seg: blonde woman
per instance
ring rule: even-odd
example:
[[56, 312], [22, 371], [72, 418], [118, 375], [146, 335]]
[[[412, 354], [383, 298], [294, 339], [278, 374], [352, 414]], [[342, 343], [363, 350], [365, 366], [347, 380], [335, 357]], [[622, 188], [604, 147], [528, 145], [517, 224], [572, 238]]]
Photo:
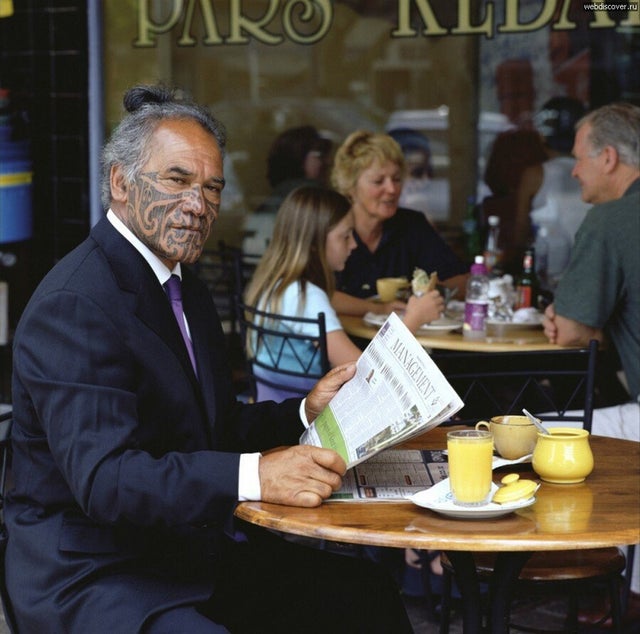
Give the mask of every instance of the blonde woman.
[[398, 207], [405, 174], [404, 156], [399, 145], [391, 136], [360, 130], [349, 135], [336, 153], [331, 178], [333, 187], [350, 201], [354, 219], [354, 237], [357, 245], [337, 278], [337, 290], [333, 297], [333, 304], [340, 313], [363, 314], [368, 311], [383, 312], [370, 298], [376, 291], [376, 279], [384, 277], [404, 276], [410, 279], [416, 266], [430, 273], [437, 271], [440, 282], [446, 288], [457, 289], [459, 299], [464, 297], [467, 274], [467, 266], [459, 260], [422, 213]]
[[[329, 362], [332, 367], [358, 358], [361, 352], [344, 331], [331, 301], [335, 288], [335, 273], [342, 270], [349, 255], [356, 245], [353, 235], [354, 218], [350, 202], [338, 192], [312, 186], [303, 186], [290, 193], [279, 208], [274, 228], [273, 238], [259, 264], [245, 294], [247, 304], [272, 312], [286, 315], [315, 318], [320, 311], [325, 313]], [[413, 332], [422, 324], [437, 318], [443, 309], [443, 302], [436, 290], [422, 297], [412, 297], [407, 304], [404, 321]], [[304, 358], [305, 350], [296, 351]], [[310, 350], [305, 353], [310, 355], [314, 352]]]

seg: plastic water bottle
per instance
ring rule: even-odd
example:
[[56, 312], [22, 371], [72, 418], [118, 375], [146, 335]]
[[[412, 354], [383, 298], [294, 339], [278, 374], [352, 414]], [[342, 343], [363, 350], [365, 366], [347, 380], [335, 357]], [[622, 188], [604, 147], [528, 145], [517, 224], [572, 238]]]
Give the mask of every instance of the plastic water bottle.
[[463, 337], [469, 339], [480, 339], [486, 337], [486, 320], [488, 315], [489, 299], [489, 279], [485, 265], [483, 256], [476, 256], [470, 271], [471, 273], [467, 283], [464, 320], [463, 329]]

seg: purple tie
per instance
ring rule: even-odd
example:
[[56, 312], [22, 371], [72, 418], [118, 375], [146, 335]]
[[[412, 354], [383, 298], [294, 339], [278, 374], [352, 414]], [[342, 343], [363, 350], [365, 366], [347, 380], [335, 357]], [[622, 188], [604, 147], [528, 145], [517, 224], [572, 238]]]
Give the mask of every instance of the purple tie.
[[197, 376], [196, 363], [192, 343], [187, 332], [185, 322], [182, 302], [181, 281], [178, 275], [173, 274], [164, 284], [171, 304], [172, 309], [176, 319], [188, 351], [192, 366]]

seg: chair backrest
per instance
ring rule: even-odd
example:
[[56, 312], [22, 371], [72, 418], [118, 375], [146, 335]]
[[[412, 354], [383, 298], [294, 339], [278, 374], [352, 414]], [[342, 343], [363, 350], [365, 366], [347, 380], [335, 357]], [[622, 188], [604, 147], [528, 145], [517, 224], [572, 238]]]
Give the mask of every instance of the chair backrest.
[[250, 377], [254, 400], [275, 400], [280, 401], [286, 398], [306, 395], [311, 388], [329, 369], [326, 335], [325, 315], [321, 312], [314, 318], [296, 317], [263, 311], [245, 304], [240, 297], [236, 299], [237, 317], [242, 339], [246, 346], [247, 369]]
[[262, 256], [258, 254], [252, 254], [244, 252], [240, 249], [236, 249], [234, 253], [235, 294], [240, 297], [244, 295], [244, 291], [248, 283], [251, 279]]
[[235, 298], [243, 295], [246, 286], [250, 280], [262, 255], [244, 253], [242, 249], [227, 244], [223, 241], [219, 241], [217, 249], [205, 249], [196, 263], [191, 267], [197, 276], [207, 285], [219, 315], [225, 328], [227, 334], [237, 332]]
[[577, 422], [591, 432], [594, 403], [594, 391], [598, 345], [598, 341], [592, 340], [587, 348], [561, 349], [554, 351], [504, 353], [442, 353], [434, 356], [434, 360], [462, 399], [466, 404], [449, 423], [454, 424], [474, 424], [479, 420], [502, 414], [521, 414], [523, 407], [548, 422]]
[[5, 555], [8, 537], [4, 520], [4, 504], [7, 479], [9, 474], [11, 453], [10, 438], [12, 419], [12, 411], [10, 410], [0, 414], [0, 597], [2, 601], [3, 610], [8, 627], [13, 634], [18, 633], [12, 606], [6, 585], [5, 568]]
[[223, 325], [226, 334], [237, 332], [236, 317], [234, 307], [234, 298], [236, 294], [235, 279], [235, 250], [221, 242], [218, 249], [205, 249], [196, 263], [191, 266], [196, 274], [207, 286]]

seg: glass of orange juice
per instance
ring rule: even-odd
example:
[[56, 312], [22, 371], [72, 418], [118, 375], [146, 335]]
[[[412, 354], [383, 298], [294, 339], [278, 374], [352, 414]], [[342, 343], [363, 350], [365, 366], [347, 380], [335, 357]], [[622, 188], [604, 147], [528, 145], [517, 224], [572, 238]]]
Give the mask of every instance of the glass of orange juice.
[[488, 431], [470, 429], [466, 430], [449, 431], [447, 435], [447, 444], [450, 485], [454, 503], [461, 506], [478, 506], [488, 503], [490, 494], [492, 479], [493, 435]]

